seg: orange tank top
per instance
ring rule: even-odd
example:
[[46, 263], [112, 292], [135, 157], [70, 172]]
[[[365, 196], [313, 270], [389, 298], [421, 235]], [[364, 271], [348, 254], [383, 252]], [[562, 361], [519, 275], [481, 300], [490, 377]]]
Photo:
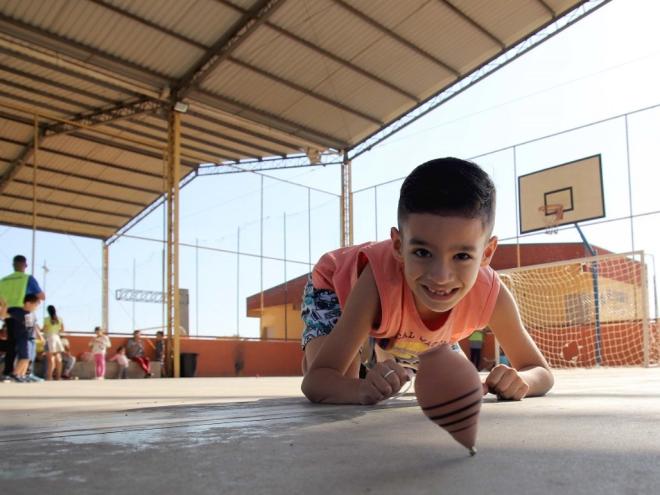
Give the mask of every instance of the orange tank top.
[[484, 328], [490, 319], [500, 288], [500, 281], [495, 271], [489, 266], [481, 267], [473, 288], [451, 309], [447, 318], [439, 328], [427, 328], [417, 310], [413, 295], [405, 280], [401, 264], [394, 258], [391, 239], [375, 243], [367, 243], [340, 249], [324, 254], [313, 269], [312, 282], [315, 288], [332, 290], [337, 294], [341, 307], [344, 307], [349, 294], [363, 268], [369, 264], [374, 275], [380, 299], [381, 309], [380, 325], [370, 331], [370, 335], [378, 339], [389, 339], [385, 349], [401, 360], [416, 359], [417, 355], [432, 346], [443, 342], [454, 343], [470, 335], [474, 330]]

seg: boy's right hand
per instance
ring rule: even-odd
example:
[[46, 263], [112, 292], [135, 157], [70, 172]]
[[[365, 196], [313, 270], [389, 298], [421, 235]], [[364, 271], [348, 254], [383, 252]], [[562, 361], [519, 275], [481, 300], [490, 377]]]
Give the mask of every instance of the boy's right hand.
[[409, 381], [410, 377], [403, 367], [393, 360], [388, 360], [383, 362], [378, 363], [372, 368], [368, 372], [365, 379], [361, 380], [360, 393], [360, 403], [366, 405], [371, 405], [388, 398], [397, 393], [405, 383]]

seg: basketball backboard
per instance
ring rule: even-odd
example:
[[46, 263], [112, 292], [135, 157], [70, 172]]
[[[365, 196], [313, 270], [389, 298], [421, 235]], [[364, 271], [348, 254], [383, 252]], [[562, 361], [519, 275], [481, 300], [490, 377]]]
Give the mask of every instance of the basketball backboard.
[[[601, 159], [600, 154], [584, 158], [524, 175], [518, 178], [519, 192], [519, 203], [520, 233], [523, 234], [540, 230], [548, 229], [548, 216], [552, 215], [551, 223], [558, 226], [605, 217], [605, 211]], [[562, 215], [556, 215], [557, 205], [561, 206]]]

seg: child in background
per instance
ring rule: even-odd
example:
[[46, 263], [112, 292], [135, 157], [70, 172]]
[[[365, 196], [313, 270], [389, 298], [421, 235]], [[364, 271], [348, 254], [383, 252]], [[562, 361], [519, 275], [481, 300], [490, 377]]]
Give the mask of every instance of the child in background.
[[[484, 387], [501, 398], [515, 400], [544, 394], [553, 386], [553, 377], [547, 362], [523, 326], [515, 300], [489, 265], [497, 245], [497, 237], [492, 235], [495, 218], [495, 187], [489, 176], [474, 163], [454, 158], [444, 158], [427, 162], [417, 167], [403, 182], [398, 205], [398, 228], [392, 227], [390, 240], [344, 248], [325, 254], [316, 265], [304, 292], [302, 315], [305, 325], [302, 342], [304, 351], [302, 391], [310, 401], [326, 403], [373, 404], [395, 395], [410, 378], [407, 368], [415, 369], [419, 354], [436, 345], [447, 342], [460, 352], [457, 342], [479, 329], [489, 326], [509, 357], [512, 366], [498, 364], [490, 371]], [[364, 380], [358, 377], [361, 362], [369, 369]]]
[[23, 307], [13, 307], [8, 309], [9, 317], [4, 320], [7, 326], [8, 334], [12, 335], [16, 346], [16, 356], [18, 360], [12, 378], [18, 382], [25, 382], [30, 381], [27, 376], [30, 363], [30, 341], [34, 342], [34, 324], [32, 314], [39, 308], [40, 301], [36, 295], [32, 294], [27, 294], [24, 299], [24, 303]]
[[118, 378], [122, 379], [126, 379], [128, 371], [129, 361], [126, 355], [126, 351], [125, 346], [121, 346], [117, 348], [116, 354], [109, 360], [112, 361], [117, 362], [119, 369]]
[[75, 366], [77, 359], [71, 353], [69, 339], [62, 335], [60, 339], [64, 349], [62, 353], [62, 378], [66, 380], [73, 379], [78, 379], [78, 377], [71, 374]]
[[105, 358], [107, 349], [111, 347], [110, 339], [104, 334], [103, 329], [97, 326], [95, 329], [95, 337], [89, 342], [89, 347], [91, 347], [95, 362], [95, 375], [97, 380], [102, 380], [105, 376], [106, 367]]
[[61, 340], [60, 335], [64, 330], [64, 325], [62, 319], [57, 316], [56, 309], [53, 305], [49, 305], [47, 309], [49, 316], [45, 317], [43, 323], [43, 333], [46, 339], [47, 344], [46, 351], [47, 365], [46, 376], [46, 380], [59, 380], [62, 372], [62, 363], [61, 354], [64, 350]]

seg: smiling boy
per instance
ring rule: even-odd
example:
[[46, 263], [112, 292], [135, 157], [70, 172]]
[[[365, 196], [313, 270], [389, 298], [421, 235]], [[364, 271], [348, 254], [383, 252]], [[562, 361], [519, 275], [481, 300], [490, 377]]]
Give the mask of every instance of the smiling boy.
[[[398, 228], [392, 228], [390, 240], [344, 248], [325, 254], [315, 266], [303, 298], [302, 315], [305, 325], [302, 342], [304, 350], [302, 391], [311, 402], [362, 404], [374, 404], [395, 394], [410, 377], [405, 368], [416, 369], [420, 352], [440, 343], [451, 343], [459, 353], [457, 342], [478, 329], [490, 327], [513, 366], [498, 365], [491, 370], [485, 382], [486, 389], [502, 398], [517, 400], [546, 393], [554, 383], [548, 364], [524, 328], [514, 299], [489, 265], [497, 245], [497, 238], [492, 235], [495, 212], [495, 188], [489, 176], [475, 164], [455, 158], [444, 158], [427, 162], [417, 167], [403, 182], [398, 207]], [[361, 361], [369, 368], [365, 378], [358, 378]]]

